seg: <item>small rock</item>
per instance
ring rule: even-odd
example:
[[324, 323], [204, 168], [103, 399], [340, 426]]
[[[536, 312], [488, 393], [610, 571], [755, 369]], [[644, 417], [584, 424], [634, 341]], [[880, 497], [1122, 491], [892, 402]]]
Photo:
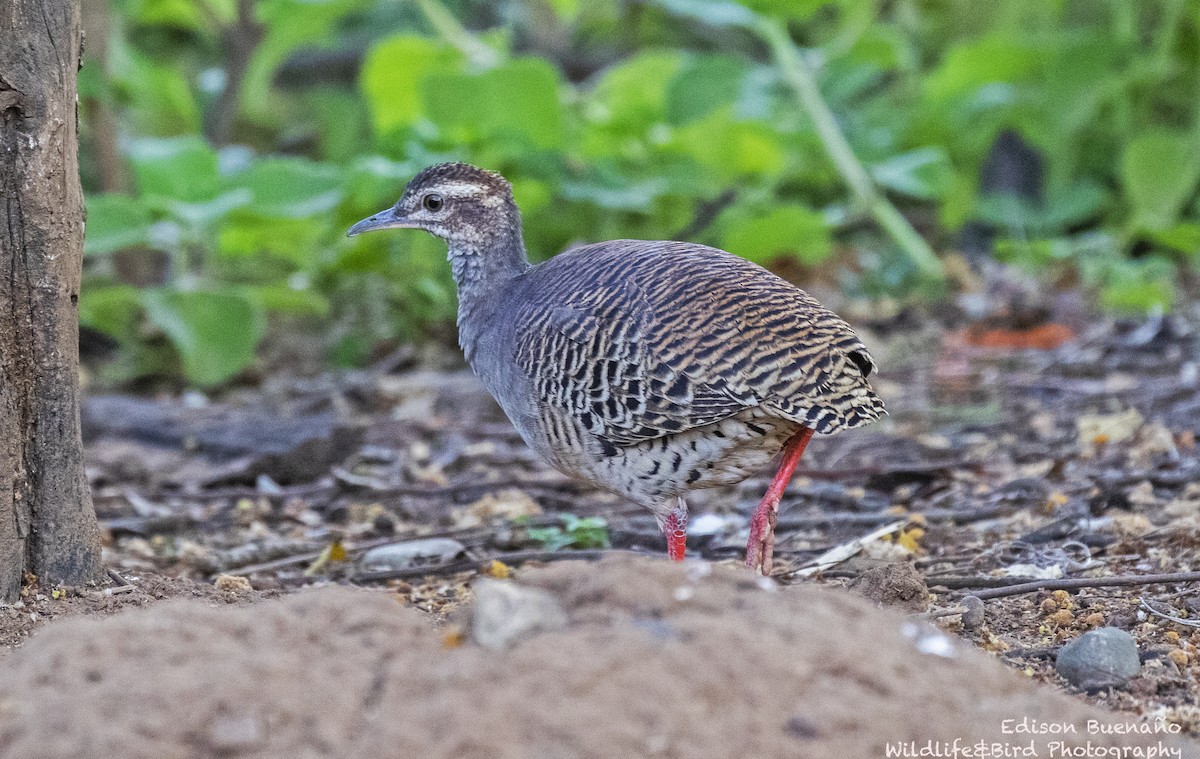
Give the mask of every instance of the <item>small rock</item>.
[[820, 737], [821, 732], [817, 724], [807, 717], [800, 715], [794, 715], [788, 719], [785, 725], [785, 729], [791, 736], [800, 740], [810, 740]]
[[231, 715], [223, 715], [215, 718], [210, 724], [208, 742], [211, 749], [218, 755], [232, 755], [252, 749], [262, 741], [262, 735], [258, 720], [250, 715], [235, 716]]
[[1086, 691], [1092, 691], [1110, 687], [1123, 687], [1140, 669], [1140, 661], [1136, 643], [1130, 634], [1114, 627], [1105, 627], [1089, 631], [1062, 647], [1056, 658], [1056, 672], [1070, 683]]
[[981, 599], [973, 595], [968, 595], [961, 599], [960, 604], [967, 609], [961, 616], [962, 627], [967, 630], [977, 630], [983, 627], [985, 620], [985, 604]]
[[520, 638], [538, 632], [562, 629], [568, 624], [568, 617], [556, 598], [547, 591], [521, 585], [508, 581], [481, 578], [474, 583], [475, 603], [471, 623], [471, 640], [477, 644], [495, 650], [504, 649]]
[[214, 581], [214, 588], [220, 591], [236, 593], [249, 593], [254, 590], [249, 580], [243, 576], [225, 574], [221, 574], [216, 577]]
[[363, 568], [369, 570], [383, 570], [407, 568], [421, 562], [442, 562], [451, 560], [465, 551], [465, 546], [459, 541], [447, 538], [430, 538], [390, 544], [376, 547], [367, 551], [361, 561]]
[[688, 525], [688, 535], [698, 537], [709, 536], [728, 531], [740, 523], [739, 519], [731, 515], [723, 515], [707, 512], [699, 515], [692, 519]]
[[928, 606], [929, 593], [923, 576], [911, 563], [899, 561], [868, 569], [853, 587], [861, 594], [878, 604], [897, 607], [916, 612], [924, 612]]

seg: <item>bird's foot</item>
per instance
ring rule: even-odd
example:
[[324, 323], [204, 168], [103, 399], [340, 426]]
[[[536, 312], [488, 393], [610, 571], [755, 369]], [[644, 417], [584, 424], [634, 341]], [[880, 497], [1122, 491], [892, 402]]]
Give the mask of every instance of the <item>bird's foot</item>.
[[688, 518], [688, 512], [686, 506], [681, 503], [667, 516], [663, 523], [663, 530], [667, 541], [669, 557], [675, 561], [681, 561], [685, 558], [686, 546], [686, 529]]
[[764, 577], [771, 573], [775, 535], [774, 531], [777, 519], [779, 500], [768, 494], [756, 508], [751, 517], [749, 535], [746, 552], [746, 565], [753, 570], [760, 572]]

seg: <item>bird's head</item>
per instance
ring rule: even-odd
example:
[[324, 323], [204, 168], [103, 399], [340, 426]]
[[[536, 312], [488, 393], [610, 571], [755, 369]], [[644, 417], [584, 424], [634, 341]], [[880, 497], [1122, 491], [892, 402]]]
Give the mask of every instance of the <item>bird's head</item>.
[[403, 228], [422, 229], [451, 243], [452, 252], [458, 246], [475, 249], [490, 247], [519, 235], [520, 218], [512, 195], [511, 185], [500, 175], [465, 163], [443, 163], [426, 168], [412, 179], [395, 205], [355, 224], [347, 232], [348, 237], [382, 229]]

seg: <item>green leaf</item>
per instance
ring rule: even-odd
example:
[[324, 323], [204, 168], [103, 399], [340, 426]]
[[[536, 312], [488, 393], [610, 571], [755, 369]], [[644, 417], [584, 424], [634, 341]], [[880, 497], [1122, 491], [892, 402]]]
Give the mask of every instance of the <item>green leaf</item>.
[[197, 31], [203, 27], [197, 4], [188, 0], [136, 0], [126, 12], [140, 25], [149, 26], [159, 26], [189, 32]]
[[754, 175], [777, 175], [782, 173], [787, 163], [787, 155], [777, 134], [767, 125], [758, 121], [734, 121], [727, 110], [713, 113], [710, 117], [682, 128], [677, 133], [677, 143], [696, 162], [707, 167], [727, 181]]
[[879, 184], [891, 190], [922, 200], [934, 200], [943, 196], [951, 187], [953, 171], [945, 151], [937, 147], [924, 147], [894, 156], [871, 166], [870, 173]]
[[210, 201], [218, 195], [217, 154], [199, 135], [173, 138], [141, 138], [130, 143], [128, 151], [137, 185], [142, 194], [189, 202]]
[[1176, 294], [1174, 281], [1176, 269], [1170, 262], [1160, 258], [1151, 257], [1134, 261], [1115, 261], [1106, 271], [1100, 297], [1101, 303], [1107, 308], [1118, 311], [1131, 312], [1144, 312], [1156, 309], [1168, 310], [1174, 301]]
[[681, 125], [700, 119], [717, 109], [735, 103], [741, 95], [748, 70], [747, 62], [733, 57], [712, 55], [708, 56], [699, 56], [689, 62], [670, 83], [666, 95], [666, 117], [671, 124]]
[[239, 188], [225, 192], [209, 200], [194, 202], [171, 200], [159, 203], [151, 202], [154, 206], [164, 209], [178, 219], [196, 227], [214, 224], [222, 220], [233, 211], [249, 204], [253, 198], [249, 190]]
[[565, 22], [569, 23], [575, 20], [579, 16], [581, 0], [547, 0], [548, 4], [552, 7], [559, 19]]
[[562, 548], [572, 546], [580, 549], [597, 548], [607, 548], [610, 544], [607, 521], [601, 517], [580, 518], [572, 514], [567, 513], [561, 515], [563, 527], [527, 528], [526, 532], [532, 540], [542, 543], [544, 548], [549, 551], [556, 551]]
[[1007, 37], [987, 37], [960, 43], [950, 48], [943, 57], [940, 65], [924, 79], [925, 92], [936, 102], [970, 94], [986, 85], [998, 83], [1017, 83], [1032, 74], [1036, 68], [1036, 50]]
[[289, 286], [277, 285], [262, 285], [243, 289], [246, 296], [266, 311], [293, 315], [325, 317], [329, 315], [331, 306], [329, 300], [319, 293], [309, 289], [296, 289]]
[[322, 237], [328, 228], [328, 219], [316, 218], [289, 219], [285, 218], [265, 218], [253, 213], [240, 212], [233, 215], [220, 227], [217, 249], [221, 255], [234, 258], [243, 257], [254, 257], [271, 254], [302, 265], [312, 260], [320, 249]]
[[400, 35], [383, 41], [372, 48], [364, 62], [360, 78], [360, 85], [370, 105], [372, 120], [376, 133], [383, 134], [399, 127], [410, 126], [424, 114], [420, 91], [423, 82], [430, 73], [456, 69], [460, 64], [460, 56], [441, 43], [422, 37], [410, 35]]
[[719, 27], [733, 27], [750, 28], [757, 24], [758, 18], [752, 10], [740, 4], [723, 0], [657, 0], [657, 4], [678, 16], [692, 19], [708, 26]]
[[1150, 236], [1157, 242], [1167, 247], [1193, 257], [1200, 257], [1200, 223], [1192, 222], [1184, 222], [1163, 230], [1151, 232]]
[[667, 92], [678, 73], [685, 66], [685, 57], [677, 51], [639, 52], [606, 70], [586, 101], [586, 116], [590, 121], [600, 124], [613, 124], [622, 126], [629, 132], [639, 131], [654, 123], [665, 119]]
[[1133, 210], [1135, 224], [1143, 229], [1158, 230], [1167, 228], [1175, 222], [1183, 205], [1195, 189], [1200, 175], [1200, 145], [1193, 134], [1164, 130], [1144, 132], [1127, 145], [1121, 160], [1121, 177]]
[[265, 158], [253, 161], [247, 169], [225, 178], [226, 186], [248, 189], [253, 197], [249, 209], [264, 216], [296, 219], [327, 213], [336, 207], [342, 198], [342, 175], [337, 167], [296, 158]]
[[132, 134], [161, 137], [197, 133], [201, 127], [200, 110], [190, 84], [183, 72], [135, 51], [117, 37], [110, 54], [110, 66], [113, 89], [123, 104], [122, 112], [129, 120], [129, 130]]
[[154, 289], [143, 292], [142, 300], [150, 320], [165, 332], [181, 358], [184, 373], [189, 380], [203, 386], [214, 385], [229, 379], [250, 364], [264, 328], [262, 313], [250, 300], [240, 295], [208, 291], [185, 291]]
[[1062, 231], [1088, 220], [1101, 212], [1107, 200], [1107, 194], [1097, 185], [1089, 181], [1080, 181], [1050, 195], [1040, 207], [1026, 198], [1006, 193], [989, 194], [978, 198], [975, 211], [977, 218], [1003, 230], [1017, 231], [1022, 235], [1047, 235]]
[[564, 141], [563, 117], [559, 91], [560, 79], [557, 69], [541, 58], [517, 58], [481, 74], [449, 73], [430, 74], [423, 82], [422, 93], [429, 117], [443, 130], [444, 139], [455, 143], [482, 139], [517, 138], [536, 149], [557, 149]]
[[560, 192], [565, 199], [591, 203], [606, 209], [645, 212], [651, 207], [654, 201], [668, 189], [667, 182], [660, 177], [639, 182], [626, 182], [617, 187], [612, 187], [590, 182], [564, 182], [560, 188]]
[[145, 244], [147, 240], [150, 223], [150, 212], [134, 198], [118, 194], [102, 194], [86, 196], [85, 254], [92, 255], [105, 254]]
[[142, 309], [141, 298], [138, 289], [130, 285], [120, 284], [88, 284], [82, 288], [79, 301], [79, 319], [81, 324], [98, 330], [121, 340], [132, 341], [136, 335]]
[[832, 252], [832, 242], [828, 226], [820, 213], [801, 205], [781, 205], [760, 214], [737, 214], [731, 219], [722, 238], [722, 245], [726, 250], [764, 266], [779, 256], [793, 256], [806, 264], [816, 264], [828, 258]]

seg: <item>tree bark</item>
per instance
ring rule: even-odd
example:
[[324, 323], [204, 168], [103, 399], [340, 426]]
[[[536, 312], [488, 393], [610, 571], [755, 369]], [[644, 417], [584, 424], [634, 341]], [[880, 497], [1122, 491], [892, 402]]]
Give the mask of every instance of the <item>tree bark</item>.
[[77, 160], [77, 79], [82, 43], [79, 0], [0, 0], [0, 601], [17, 598], [25, 571], [37, 575], [42, 585], [76, 585], [101, 578], [99, 531], [84, 471], [79, 417], [77, 301], [81, 276], [84, 209]]

